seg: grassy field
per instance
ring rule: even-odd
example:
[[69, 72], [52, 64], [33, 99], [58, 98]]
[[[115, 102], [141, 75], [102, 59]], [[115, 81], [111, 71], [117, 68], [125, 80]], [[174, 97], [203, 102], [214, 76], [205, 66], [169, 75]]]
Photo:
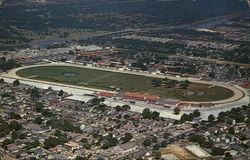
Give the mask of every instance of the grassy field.
[[[181, 100], [190, 101], [213, 101], [225, 99], [233, 96], [233, 92], [227, 89], [217, 86], [213, 87], [209, 87], [209, 85], [197, 83], [193, 83], [186, 89], [181, 89], [176, 87], [172, 88], [166, 88], [163, 86], [159, 87], [155, 87], [151, 85], [152, 78], [148, 77], [140, 76], [118, 73], [86, 69], [74, 67], [62, 66], [46, 66], [42, 67], [36, 67], [24, 69], [17, 72], [17, 75], [27, 78], [46, 81], [68, 84], [87, 87], [106, 90], [114, 90], [110, 87], [113, 86], [121, 89], [118, 91], [124, 92], [128, 91], [135, 92], [139, 92], [148, 93], [161, 96], [163, 98], [173, 98]], [[187, 96], [185, 93], [190, 90], [193, 91], [197, 91], [202, 90], [206, 92], [206, 94], [201, 96], [195, 95], [191, 96]]]

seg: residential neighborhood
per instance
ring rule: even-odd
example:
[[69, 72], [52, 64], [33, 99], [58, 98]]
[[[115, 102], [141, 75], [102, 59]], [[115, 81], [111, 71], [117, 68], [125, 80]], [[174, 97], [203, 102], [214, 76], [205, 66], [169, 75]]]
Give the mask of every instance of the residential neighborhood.
[[146, 110], [141, 114], [129, 111], [130, 106], [118, 106], [113, 108], [103, 104], [103, 99], [95, 98], [87, 102], [76, 101], [66, 99], [69, 95], [66, 93], [54, 91], [50, 89], [44, 90], [21, 84], [17, 86], [1, 82], [1, 136], [0, 140], [2, 157], [9, 157], [23, 159], [76, 159], [80, 157], [87, 159], [157, 159], [167, 157], [176, 153], [172, 152], [165, 155], [164, 148], [171, 144], [193, 153], [189, 156], [194, 156], [198, 159], [206, 159], [212, 155], [216, 157], [222, 157], [229, 154], [236, 159], [249, 159], [249, 130], [249, 106], [242, 106], [242, 108], [233, 109], [229, 112], [221, 112], [218, 118], [212, 116], [206, 121], [199, 119], [199, 112], [197, 109], [192, 115], [184, 116], [178, 121], [159, 117], [158, 112], [151, 112]]
[[250, 0], [62, 0], [0, 0], [0, 160], [250, 160], [250, 18]]

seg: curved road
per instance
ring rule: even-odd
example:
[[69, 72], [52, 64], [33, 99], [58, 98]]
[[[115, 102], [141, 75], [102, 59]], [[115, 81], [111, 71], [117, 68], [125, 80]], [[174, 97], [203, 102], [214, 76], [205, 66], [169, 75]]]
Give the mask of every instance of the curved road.
[[[116, 72], [120, 73], [137, 75], [149, 77], [160, 78], [166, 78], [180, 81], [189, 80], [190, 82], [214, 85], [226, 88], [234, 92], [234, 95], [228, 99], [216, 101], [212, 101], [212, 103], [217, 104], [221, 104], [233, 102], [241, 99], [248, 95], [246, 90], [242, 88], [232, 85], [224, 83], [213, 81], [194, 80], [192, 79], [186, 78], [182, 78], [170, 76], [160, 75], [155, 75], [147, 73], [141, 72], [127, 71], [122, 71], [114, 69], [109, 68], [93, 67], [83, 66], [74, 64], [62, 63], [50, 63], [48, 64], [43, 64], [27, 66], [21, 67], [14, 69], [3, 75], [0, 75], [3, 77], [16, 79], [23, 80], [38, 82], [39, 83], [62, 86], [74, 88], [83, 89], [94, 91], [99, 91], [103, 92], [104, 90], [106, 93], [106, 90], [95, 89], [91, 88], [76, 86], [63, 84], [51, 82], [37, 80], [25, 78], [21, 77], [16, 74], [17, 71], [27, 68], [33, 67], [52, 66], [67, 66], [83, 68], [88, 69], [92, 69], [105, 71]], [[191, 103], [208, 103], [206, 102], [188, 102]]]

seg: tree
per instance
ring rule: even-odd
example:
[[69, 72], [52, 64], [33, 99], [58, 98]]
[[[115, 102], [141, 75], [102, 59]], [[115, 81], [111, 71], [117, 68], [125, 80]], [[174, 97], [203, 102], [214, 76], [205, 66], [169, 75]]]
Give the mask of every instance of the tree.
[[193, 135], [190, 137], [190, 141], [200, 143], [198, 144], [203, 144], [205, 142], [205, 138], [203, 136], [197, 135]]
[[14, 121], [13, 120], [10, 124], [11, 129], [17, 131], [22, 129], [22, 127], [18, 122]]
[[0, 62], [6, 62], [6, 57], [1, 57], [0, 60]]
[[181, 111], [179, 107], [175, 107], [174, 109], [174, 113], [175, 115], [179, 115], [180, 111]]
[[161, 152], [159, 151], [155, 153], [156, 158], [159, 159], [161, 158]]
[[9, 94], [11, 93], [6, 92], [4, 94], [3, 92], [1, 96], [3, 97], [1, 98], [9, 97], [13, 97]]
[[55, 147], [60, 144], [59, 143], [59, 142], [57, 138], [49, 137], [49, 138], [45, 140], [44, 144], [44, 148], [47, 149]]
[[40, 142], [37, 140], [33, 141], [35, 142], [30, 143], [26, 143], [25, 149], [26, 148], [28, 150], [33, 149], [31, 148], [35, 148], [39, 146], [40, 146]]
[[66, 136], [62, 135], [58, 136], [57, 138], [51, 137], [49, 137], [49, 138], [45, 140], [44, 144], [44, 148], [47, 149], [55, 147], [58, 145], [61, 145], [67, 142], [68, 142], [68, 140]]
[[40, 98], [41, 96], [37, 88], [35, 87], [33, 88], [27, 92], [30, 93], [30, 97], [34, 100]]
[[79, 156], [78, 156], [74, 159], [77, 160], [88, 160], [88, 158]]
[[126, 111], [130, 110], [130, 106], [128, 105], [123, 105], [121, 109], [124, 111]]
[[81, 141], [83, 143], [87, 143], [89, 141], [85, 138], [82, 138]]
[[197, 109], [193, 111], [193, 116], [196, 117], [200, 117], [200, 113], [201, 114], [198, 109]]
[[205, 141], [204, 143], [200, 144], [202, 147], [208, 148], [212, 148], [213, 146], [213, 142], [209, 141]]
[[167, 70], [165, 68], [161, 68], [160, 71], [162, 73], [166, 73]]
[[104, 104], [99, 104], [101, 105], [98, 105], [94, 108], [97, 110], [104, 112], [107, 110], [108, 106]]
[[59, 97], [60, 95], [60, 97], [64, 95], [64, 91], [62, 90], [60, 90], [58, 94]]
[[232, 112], [234, 113], [232, 117], [236, 120], [236, 123], [241, 123], [245, 121], [243, 120], [245, 120], [243, 115], [241, 113], [237, 112]]
[[231, 152], [227, 152], [226, 151], [224, 160], [233, 160], [233, 156], [229, 153]]
[[19, 133], [19, 139], [25, 139], [26, 138], [26, 134], [25, 133], [21, 133], [20, 135]]
[[102, 99], [96, 98], [94, 98], [90, 100], [87, 102], [93, 105], [91, 106], [100, 105], [100, 103], [104, 101], [104, 99], [100, 98]]
[[152, 111], [151, 117], [152, 119], [156, 120], [160, 119], [159, 118], [160, 113], [156, 111], [154, 111], [153, 113]]
[[13, 86], [19, 86], [20, 84], [19, 80], [15, 80], [14, 82], [13, 80]]
[[188, 80], [185, 80], [184, 82], [189, 85], [190, 84], [192, 83]]
[[48, 110], [43, 110], [42, 113], [43, 116], [46, 117], [53, 117], [55, 115], [53, 113]]
[[225, 114], [225, 112], [221, 111], [223, 112], [221, 112], [217, 115], [222, 118], [224, 118]]
[[42, 117], [37, 117], [33, 122], [36, 124], [41, 125], [43, 121], [41, 118]]
[[210, 114], [208, 117], [208, 121], [211, 122], [213, 122], [215, 119], [214, 115]]
[[9, 134], [12, 130], [9, 124], [5, 121], [1, 119], [0, 120], [0, 137], [4, 137]]
[[158, 140], [159, 139], [155, 136], [153, 136], [151, 140], [152, 143], [156, 143]]
[[122, 139], [124, 144], [125, 143], [126, 143], [130, 141], [133, 137], [131, 133], [125, 133], [125, 135]]
[[6, 149], [7, 149], [7, 145], [11, 144], [12, 142], [13, 144], [13, 141], [9, 139], [5, 139], [2, 143], [2, 147]]
[[234, 135], [235, 133], [235, 131], [233, 127], [230, 127], [228, 131], [228, 133]]
[[164, 134], [164, 139], [168, 139], [171, 135], [171, 134], [167, 132], [165, 133]]
[[217, 122], [222, 122], [220, 123], [225, 122], [225, 118], [223, 117], [225, 117], [225, 113], [224, 112], [220, 112], [218, 115], [217, 120]]
[[211, 154], [214, 155], [224, 155], [225, 150], [221, 148], [215, 147], [213, 147], [211, 151], [212, 151]]
[[185, 113], [181, 116], [180, 123], [183, 123], [189, 120], [189, 115]]
[[120, 112], [122, 110], [121, 107], [122, 106], [117, 105], [115, 108], [116, 112]]
[[145, 108], [142, 113], [143, 118], [147, 119], [151, 119], [151, 113], [149, 109], [147, 108]]
[[21, 66], [15, 62], [15, 61], [11, 59], [7, 61], [5, 60], [4, 62], [0, 63], [0, 69], [4, 71], [6, 71], [12, 69], [16, 67], [17, 67]]
[[144, 139], [143, 145], [146, 146], [150, 146], [152, 144], [151, 140], [147, 139], [145, 141]]
[[62, 136], [62, 134], [60, 130], [56, 130], [54, 133], [54, 135], [58, 137]]
[[214, 72], [210, 72], [208, 76], [211, 78], [215, 78], [215, 73]]
[[118, 144], [118, 140], [117, 139], [112, 137], [112, 135], [111, 135], [104, 137], [103, 141], [105, 142], [102, 147], [103, 149], [107, 149], [111, 147], [116, 146]]
[[67, 121], [65, 120], [59, 120], [55, 121], [51, 120], [49, 120], [46, 122], [46, 126], [51, 126], [53, 128], [57, 128], [59, 130], [68, 131], [77, 133], [81, 133], [81, 130], [79, 126], [75, 126]]
[[21, 119], [20, 115], [13, 112], [10, 112], [9, 117], [10, 115], [10, 119], [18, 119], [16, 120]]
[[84, 143], [82, 147], [85, 149], [90, 149], [91, 148], [93, 144], [88, 143]]
[[43, 103], [39, 102], [37, 104], [36, 102], [35, 108], [36, 112], [42, 112], [44, 107]]
[[14, 142], [17, 138], [18, 140], [18, 135], [19, 135], [18, 131], [13, 131], [11, 135], [11, 138]]
[[181, 88], [183, 89], [187, 89], [189, 85], [188, 83], [183, 82], [181, 83], [180, 84]]

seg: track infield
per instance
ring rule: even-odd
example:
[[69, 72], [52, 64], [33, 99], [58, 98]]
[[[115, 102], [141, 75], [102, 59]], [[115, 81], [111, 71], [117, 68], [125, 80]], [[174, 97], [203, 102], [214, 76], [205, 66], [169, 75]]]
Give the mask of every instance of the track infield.
[[[65, 65], [67, 66], [57, 65], [47, 65], [42, 66], [36, 66], [26, 67], [17, 71], [16, 75], [23, 78], [36, 80], [50, 82], [72, 85], [90, 88], [105, 90], [110, 91], [114, 91], [114, 88], [119, 88], [119, 92], [127, 92], [125, 91], [146, 93], [158, 95], [162, 98], [170, 98], [177, 99], [182, 101], [203, 102], [209, 102], [218, 101], [230, 98], [234, 95], [234, 92], [229, 89], [220, 86], [202, 83], [192, 82], [190, 86], [186, 89], [182, 89], [178, 87], [167, 88], [163, 86], [157, 87], [152, 86], [151, 81], [153, 77], [122, 73], [106, 71], [93, 69], [89, 69], [80, 67]], [[196, 92], [203, 91], [206, 93], [203, 95], [187, 95], [187, 91]]]

